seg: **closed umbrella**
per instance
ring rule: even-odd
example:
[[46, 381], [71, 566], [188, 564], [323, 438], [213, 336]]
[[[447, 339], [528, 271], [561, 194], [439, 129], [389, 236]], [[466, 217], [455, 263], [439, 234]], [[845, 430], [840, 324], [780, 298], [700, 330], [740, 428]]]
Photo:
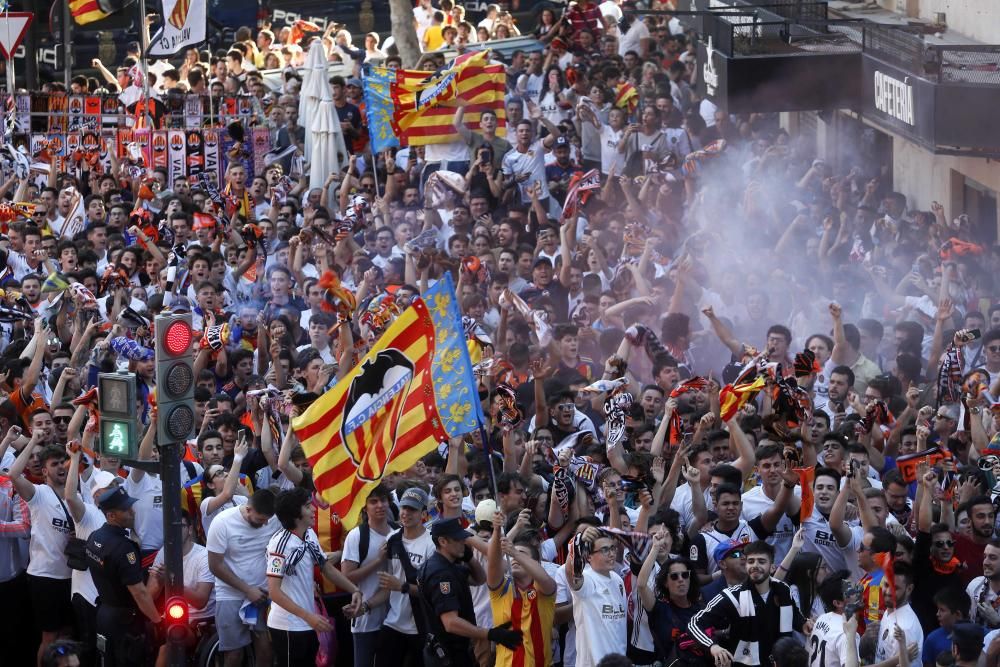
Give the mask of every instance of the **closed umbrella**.
[[321, 42], [317, 39], [311, 47], [307, 60], [300, 102], [300, 115], [306, 128], [305, 137], [305, 159], [310, 165], [310, 188], [322, 188], [327, 177], [331, 173], [339, 171], [342, 157], [346, 159], [347, 153], [343, 135], [332, 97], [332, 91], [328, 81], [326, 56]]

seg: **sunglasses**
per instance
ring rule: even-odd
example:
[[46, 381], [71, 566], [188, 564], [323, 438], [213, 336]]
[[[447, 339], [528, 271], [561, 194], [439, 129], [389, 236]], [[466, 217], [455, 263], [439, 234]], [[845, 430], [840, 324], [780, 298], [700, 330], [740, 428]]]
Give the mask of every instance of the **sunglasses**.
[[680, 572], [673, 572], [669, 573], [669, 579], [673, 581], [684, 580], [688, 580], [690, 577], [690, 571], [686, 571]]
[[71, 417], [65, 416], [59, 417], [53, 417], [53, 422], [57, 424], [69, 424], [71, 420]]
[[731, 558], [735, 559], [742, 558], [744, 553], [740, 550], [734, 550], [729, 553], [726, 557], [727, 558]]
[[937, 541], [934, 541], [933, 544], [936, 548], [950, 548], [954, 546], [955, 542], [951, 540], [941, 540]]

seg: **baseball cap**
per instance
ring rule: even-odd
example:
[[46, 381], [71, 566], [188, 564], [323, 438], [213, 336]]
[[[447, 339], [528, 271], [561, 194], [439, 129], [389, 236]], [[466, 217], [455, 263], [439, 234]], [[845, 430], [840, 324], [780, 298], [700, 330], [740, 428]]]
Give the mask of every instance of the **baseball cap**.
[[399, 502], [400, 507], [405, 507], [419, 511], [425, 510], [428, 502], [428, 494], [422, 489], [416, 487], [412, 487], [405, 492]]
[[554, 146], [555, 147], [569, 146], [569, 140], [564, 136], [560, 136], [555, 139]]
[[116, 487], [115, 489], [107, 491], [96, 498], [99, 509], [105, 512], [116, 510], [124, 510], [129, 508], [139, 500], [129, 496], [123, 487]]
[[730, 553], [737, 550], [741, 550], [745, 546], [742, 542], [735, 540], [728, 540], [730, 541], [723, 542], [716, 546], [713, 555], [716, 563], [720, 563], [727, 558]]
[[458, 518], [446, 519], [435, 521], [431, 527], [431, 534], [432, 538], [441, 537], [446, 537], [452, 539], [463, 540], [471, 536], [462, 526]]
[[475, 512], [475, 519], [478, 526], [486, 522], [491, 529], [493, 524], [494, 515], [498, 510], [495, 500], [488, 498], [481, 501], [477, 506]]
[[351, 87], [349, 86], [354, 86], [359, 88], [363, 87], [361, 80], [357, 78], [349, 78], [346, 82], [346, 86]]
[[96, 470], [91, 477], [91, 488], [96, 489], [105, 489], [115, 483], [117, 476], [108, 471], [102, 470]]

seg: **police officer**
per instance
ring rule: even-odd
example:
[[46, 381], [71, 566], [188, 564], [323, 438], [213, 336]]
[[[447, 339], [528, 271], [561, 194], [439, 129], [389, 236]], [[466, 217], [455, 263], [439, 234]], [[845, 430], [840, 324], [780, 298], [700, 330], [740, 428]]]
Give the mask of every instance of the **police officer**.
[[522, 642], [522, 632], [510, 630], [510, 623], [490, 629], [478, 627], [469, 584], [482, 585], [487, 577], [482, 565], [474, 559], [472, 549], [466, 542], [472, 536], [463, 529], [458, 518], [435, 521], [431, 528], [431, 536], [437, 551], [427, 560], [421, 574], [420, 589], [432, 612], [428, 616], [431, 631], [437, 641], [424, 647], [424, 659], [426, 667], [438, 667], [449, 663], [453, 667], [474, 667], [476, 663], [471, 652], [471, 639], [488, 639], [515, 650]]
[[89, 567], [98, 595], [97, 602], [96, 629], [99, 636], [97, 648], [104, 653], [104, 667], [112, 667], [143, 664], [150, 643], [145, 632], [145, 618], [155, 624], [160, 623], [160, 616], [145, 585], [145, 574], [142, 567], [138, 545], [126, 536], [126, 530], [134, 527], [135, 515], [132, 506], [138, 500], [127, 494], [123, 487], [113, 487], [97, 497], [98, 508], [105, 513], [106, 523], [91, 534], [87, 542], [86, 550]]

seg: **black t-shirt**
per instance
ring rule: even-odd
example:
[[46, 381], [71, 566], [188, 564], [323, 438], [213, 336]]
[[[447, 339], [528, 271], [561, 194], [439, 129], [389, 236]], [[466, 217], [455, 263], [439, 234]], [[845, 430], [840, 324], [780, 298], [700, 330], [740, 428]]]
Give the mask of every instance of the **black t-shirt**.
[[139, 611], [134, 599], [128, 590], [128, 586], [143, 582], [145, 577], [137, 544], [126, 537], [125, 530], [107, 523], [91, 534], [87, 542], [86, 550], [89, 567], [98, 595], [99, 605], [128, 609]]
[[459, 617], [475, 625], [476, 620], [469, 582], [470, 570], [465, 564], [451, 562], [436, 551], [428, 560], [422, 574], [421, 591], [433, 611], [433, 615], [429, 620], [431, 630], [452, 657], [468, 656], [470, 644], [470, 639], [445, 632], [440, 618], [441, 614], [452, 611], [457, 612]]

